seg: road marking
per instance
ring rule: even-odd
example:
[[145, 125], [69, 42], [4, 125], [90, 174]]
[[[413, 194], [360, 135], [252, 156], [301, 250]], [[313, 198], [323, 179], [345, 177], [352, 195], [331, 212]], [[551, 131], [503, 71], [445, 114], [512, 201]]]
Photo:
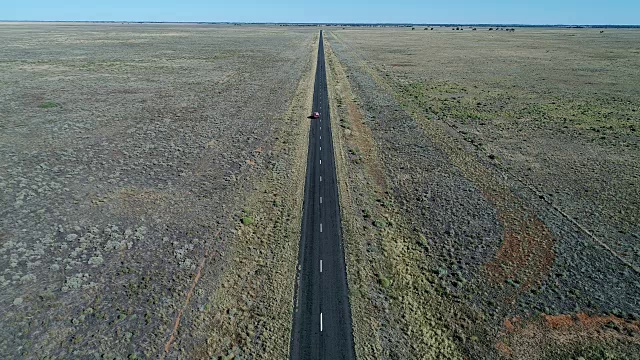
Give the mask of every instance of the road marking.
[[322, 164], [322, 160], [320, 160], [320, 166]]
[[322, 223], [320, 223], [320, 233], [322, 233]]
[[320, 145], [320, 150], [321, 152], [322, 148]]
[[322, 182], [322, 176], [320, 176], [320, 182]]
[[321, 195], [320, 197], [320, 204], [322, 204], [322, 199], [323, 199]]
[[322, 333], [323, 329], [323, 320], [322, 313], [320, 313], [320, 330]]
[[320, 136], [320, 141], [322, 138], [320, 134]]
[[320, 260], [320, 272], [321, 274], [323, 269], [322, 264], [323, 260]]

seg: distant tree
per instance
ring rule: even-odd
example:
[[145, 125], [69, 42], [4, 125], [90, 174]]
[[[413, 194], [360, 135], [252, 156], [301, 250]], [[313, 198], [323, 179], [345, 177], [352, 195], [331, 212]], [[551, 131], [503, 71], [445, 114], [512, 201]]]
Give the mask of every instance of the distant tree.
[[493, 28], [489, 28], [488, 32], [489, 31], [493, 31]]
[[604, 30], [601, 30], [600, 32], [601, 34], [604, 33]]
[[472, 31], [477, 31], [477, 28], [472, 28]]
[[413, 26], [411, 30], [415, 30], [415, 26], [414, 28]]
[[434, 29], [435, 28], [431, 27], [430, 30], [433, 31]]

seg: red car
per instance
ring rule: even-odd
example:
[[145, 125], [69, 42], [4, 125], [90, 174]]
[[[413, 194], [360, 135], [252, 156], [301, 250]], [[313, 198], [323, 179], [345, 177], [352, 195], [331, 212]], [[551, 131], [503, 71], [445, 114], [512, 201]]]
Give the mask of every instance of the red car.
[[319, 112], [314, 112], [312, 116], [315, 120], [316, 119], [320, 117], [320, 116]]

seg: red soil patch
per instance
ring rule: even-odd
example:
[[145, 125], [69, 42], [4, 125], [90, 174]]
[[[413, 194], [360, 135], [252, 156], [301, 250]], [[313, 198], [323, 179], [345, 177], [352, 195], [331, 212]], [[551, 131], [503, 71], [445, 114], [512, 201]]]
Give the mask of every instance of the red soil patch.
[[544, 315], [544, 324], [549, 327], [553, 329], [560, 329], [569, 328], [574, 325], [573, 319], [572, 319], [571, 315], [558, 315], [554, 316], [550, 315]]
[[516, 317], [505, 319], [503, 323], [503, 335], [516, 334], [521, 332], [526, 329], [537, 327], [550, 332], [556, 331], [577, 330], [597, 330], [602, 329], [611, 324], [615, 324], [618, 328], [627, 330], [630, 333], [635, 333], [640, 335], [640, 321], [630, 321], [611, 315], [590, 315], [583, 313], [571, 314], [549, 315], [544, 314], [538, 318], [526, 320], [523, 321], [520, 317]]
[[502, 355], [506, 357], [511, 357], [513, 354], [512, 350], [506, 344], [502, 342], [497, 342], [495, 346], [496, 350]]
[[517, 323], [519, 319], [518, 317], [511, 319], [505, 319], [504, 322], [504, 326], [507, 331], [511, 331], [515, 330], [514, 322], [515, 323]]
[[502, 246], [498, 251], [494, 260], [485, 266], [491, 279], [497, 282], [504, 282], [510, 279], [519, 285], [518, 292], [524, 292], [542, 282], [550, 271], [555, 258], [554, 245], [554, 240], [548, 228], [534, 215], [516, 206], [517, 200], [512, 195], [500, 197], [492, 196], [488, 197], [495, 205], [498, 210], [498, 217], [504, 226], [504, 236]]
[[555, 316], [549, 315], [544, 315], [544, 322], [546, 326], [555, 329], [568, 329], [574, 327], [579, 327], [587, 329], [597, 329], [602, 328], [609, 324], [615, 324], [620, 328], [625, 329], [630, 332], [640, 334], [640, 321], [626, 321], [626, 320], [613, 315], [603, 316], [596, 315], [590, 316], [584, 313], [579, 313], [574, 316], [566, 315], [559, 315]]
[[[504, 320], [504, 326], [495, 345], [496, 350], [506, 358], [539, 358], [541, 350], [546, 346], [564, 346], [601, 341], [614, 340], [636, 346], [640, 344], [640, 321], [630, 321], [610, 315], [589, 315], [582, 313], [576, 314], [544, 315], [532, 319], [524, 320], [517, 317]], [[611, 328], [613, 323], [617, 329]]]

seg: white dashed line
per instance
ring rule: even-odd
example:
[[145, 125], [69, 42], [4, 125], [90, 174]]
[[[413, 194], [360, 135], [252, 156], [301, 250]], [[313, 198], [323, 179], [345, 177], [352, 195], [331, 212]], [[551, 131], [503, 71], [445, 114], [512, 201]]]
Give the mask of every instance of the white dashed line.
[[322, 233], [322, 223], [320, 223], [320, 233]]
[[320, 273], [322, 273], [323, 269], [323, 265], [322, 267], [323, 263], [322, 265], [322, 260], [320, 260]]
[[321, 152], [322, 148], [320, 145], [320, 150]]
[[320, 313], [320, 330], [322, 333], [323, 329], [323, 322], [322, 313]]
[[320, 160], [320, 166], [322, 164], [322, 160]]
[[322, 182], [322, 176], [320, 176], [320, 182]]
[[320, 204], [322, 204], [323, 199], [321, 195], [320, 198]]

